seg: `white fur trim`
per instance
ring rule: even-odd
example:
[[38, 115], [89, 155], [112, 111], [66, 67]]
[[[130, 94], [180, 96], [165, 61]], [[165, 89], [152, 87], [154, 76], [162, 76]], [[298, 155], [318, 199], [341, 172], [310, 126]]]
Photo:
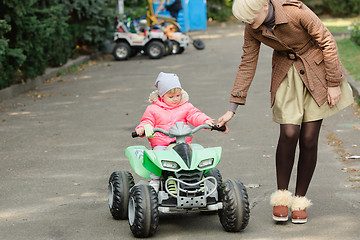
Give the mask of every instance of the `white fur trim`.
[[312, 205], [311, 201], [306, 198], [307, 197], [302, 197], [296, 196], [296, 198], [295, 196], [292, 204], [291, 207], [292, 212], [293, 211], [297, 211], [306, 209], [306, 208], [311, 206]]
[[151, 103], [155, 102], [156, 101], [157, 101], [160, 96], [158, 90], [154, 90], [154, 91], [150, 93], [149, 98], [148, 102], [149, 101]]
[[[159, 92], [158, 90], [154, 90], [151, 94], [150, 92], [149, 98], [149, 102], [152, 103], [156, 101], [158, 101], [159, 96], [160, 98]], [[181, 101], [180, 101], [179, 105], [184, 103], [188, 101], [189, 100], [189, 96], [187, 92], [186, 91], [182, 89], [181, 91], [182, 97]]]
[[291, 192], [287, 190], [278, 190], [272, 194], [270, 198], [270, 204], [273, 206], [285, 206], [290, 207], [292, 203], [293, 198]]

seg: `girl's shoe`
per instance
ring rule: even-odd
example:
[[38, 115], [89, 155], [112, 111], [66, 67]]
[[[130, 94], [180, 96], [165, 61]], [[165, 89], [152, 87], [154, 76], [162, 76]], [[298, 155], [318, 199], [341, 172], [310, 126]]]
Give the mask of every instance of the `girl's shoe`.
[[287, 221], [288, 219], [288, 208], [291, 206], [293, 197], [292, 198], [292, 193], [287, 190], [278, 190], [272, 194], [270, 198], [270, 203], [273, 207], [273, 219], [276, 221], [281, 221], [279, 222]]
[[309, 200], [305, 197], [295, 196], [293, 202], [291, 206], [292, 216], [292, 223], [306, 223], [307, 221], [307, 214], [305, 209], [310, 206], [312, 205], [311, 201]]

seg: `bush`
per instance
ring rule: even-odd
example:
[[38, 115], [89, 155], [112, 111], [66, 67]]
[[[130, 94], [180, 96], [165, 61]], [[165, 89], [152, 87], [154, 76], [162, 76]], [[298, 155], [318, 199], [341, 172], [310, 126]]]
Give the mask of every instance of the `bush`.
[[360, 20], [355, 22], [351, 25], [351, 30], [350, 32], [351, 36], [351, 40], [355, 43], [360, 46]]
[[208, 0], [207, 3], [207, 14], [208, 18], [221, 22], [229, 20], [232, 16], [232, 0]]
[[[85, 46], [96, 49], [101, 49], [104, 40], [113, 37], [111, 32], [114, 28], [114, 20], [116, 17], [116, 9], [114, 1], [108, 0], [73, 0], [71, 5], [68, 5], [70, 31], [74, 39], [76, 44], [80, 46]], [[53, 0], [56, 2], [68, 2], [68, 0]]]
[[360, 10], [360, 1], [358, 0], [341, 0], [343, 1], [335, 0], [323, 0], [323, 4], [325, 9], [329, 9], [328, 10], [327, 12], [334, 16], [347, 17], [351, 17], [356, 16], [359, 14]]
[[322, 15], [322, 14], [326, 13], [326, 9], [324, 9], [323, 1], [321, 0], [303, 0], [302, 2], [308, 6], [312, 11], [318, 15]]
[[13, 83], [13, 80], [15, 76], [16, 71], [20, 65], [25, 61], [25, 57], [20, 49], [13, 49], [9, 47], [9, 39], [4, 38], [5, 33], [9, 32], [11, 29], [11, 25], [7, 24], [5, 20], [0, 20], [0, 89], [8, 86]]
[[0, 88], [6, 87], [12, 84], [17, 83], [29, 78], [33, 78], [43, 73], [45, 69], [50, 66], [58, 66], [66, 63], [69, 58], [74, 56], [76, 49], [81, 49], [85, 46], [93, 51], [101, 48], [104, 40], [112, 37], [111, 31], [115, 26], [114, 20], [116, 15], [115, 2], [110, 0], [30, 0], [26, 1], [16, 0], [0, 0], [0, 16], [4, 16], [0, 21]]

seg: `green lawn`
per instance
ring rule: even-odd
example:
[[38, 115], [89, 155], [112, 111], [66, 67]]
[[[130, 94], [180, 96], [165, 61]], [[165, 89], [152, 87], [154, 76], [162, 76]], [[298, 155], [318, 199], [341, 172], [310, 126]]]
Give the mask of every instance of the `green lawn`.
[[[360, 46], [355, 44], [350, 39], [346, 38], [337, 40], [337, 43], [341, 60], [345, 68], [349, 73], [356, 81], [360, 81]], [[358, 18], [325, 18], [321, 19], [325, 26], [335, 35], [336, 32], [349, 32], [348, 28], [353, 22], [358, 20]]]
[[337, 43], [341, 60], [344, 66], [349, 73], [356, 81], [360, 81], [360, 46], [355, 44], [355, 43], [350, 40], [351, 39], [346, 38], [341, 40], [337, 40]]

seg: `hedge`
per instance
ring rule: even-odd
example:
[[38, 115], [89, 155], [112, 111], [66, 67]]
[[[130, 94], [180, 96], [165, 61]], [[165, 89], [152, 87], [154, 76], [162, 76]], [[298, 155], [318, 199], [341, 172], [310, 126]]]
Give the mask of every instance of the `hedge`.
[[99, 49], [102, 43], [111, 36], [111, 31], [114, 27], [116, 14], [115, 1], [107, 0], [29, 0], [25, 1], [17, 0], [0, 0], [0, 88], [6, 87], [12, 84], [19, 83], [26, 79], [33, 78], [43, 73], [47, 67], [53, 67], [62, 65], [70, 58], [76, 56], [78, 49], [85, 48], [95, 50]]
[[[29, 0], [25, 1], [17, 0], [0, 0], [0, 89], [8, 86], [42, 74], [46, 68], [62, 65], [70, 58], [75, 56], [81, 49], [99, 50], [104, 40], [111, 38], [116, 22], [116, 0]], [[324, 11], [337, 16], [350, 16], [358, 14], [360, 10], [360, 0], [304, 0], [314, 11], [320, 14]], [[232, 0], [207, 0], [208, 16], [217, 21], [226, 21], [232, 16], [231, 11]], [[134, 15], [144, 15], [148, 0], [132, 0], [125, 2], [126, 11], [132, 8]], [[358, 31], [352, 38], [358, 41]]]

